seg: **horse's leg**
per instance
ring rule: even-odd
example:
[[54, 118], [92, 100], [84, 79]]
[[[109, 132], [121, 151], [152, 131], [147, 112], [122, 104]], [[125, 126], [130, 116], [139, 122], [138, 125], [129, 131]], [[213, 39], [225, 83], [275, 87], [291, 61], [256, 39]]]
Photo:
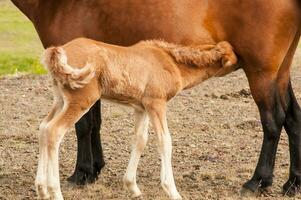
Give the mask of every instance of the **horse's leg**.
[[171, 160], [172, 162], [172, 141], [168, 127], [167, 123], [166, 114], [166, 102], [161, 100], [151, 100], [151, 102], [144, 104], [146, 110], [150, 118], [151, 122], [158, 137], [158, 151], [160, 155], [161, 159], [161, 184], [164, 190], [168, 195], [172, 199], [182, 199], [180, 195], [177, 190], [174, 179], [173, 174], [172, 165]]
[[47, 146], [46, 131], [47, 124], [53, 119], [56, 114], [60, 112], [63, 106], [63, 101], [58, 94], [57, 90], [55, 89], [54, 88], [55, 98], [56, 98], [51, 110], [47, 116], [43, 119], [39, 127], [39, 157], [37, 173], [35, 181], [36, 190], [39, 198], [42, 199], [46, 199], [50, 197], [47, 187], [47, 165], [48, 153], [46, 147]]
[[141, 195], [141, 192], [137, 185], [136, 180], [136, 174], [139, 160], [144, 149], [146, 145], [148, 137], [148, 129], [149, 119], [146, 112], [144, 110], [143, 112], [139, 111], [135, 111], [135, 134], [133, 138], [132, 150], [131, 155], [127, 169], [123, 179], [124, 185], [133, 195], [133, 197], [137, 197]]
[[93, 123], [91, 139], [92, 148], [93, 162], [93, 176], [94, 180], [97, 179], [99, 174], [101, 170], [105, 165], [105, 161], [104, 160], [102, 146], [100, 134], [101, 122], [101, 101], [97, 101], [95, 105], [93, 106], [92, 111], [93, 119]]
[[288, 93], [288, 107], [286, 115], [286, 119], [284, 125], [286, 131], [289, 137], [290, 157], [290, 169], [289, 180], [284, 184], [283, 189], [284, 194], [289, 195], [295, 195], [295, 193], [300, 192], [301, 180], [301, 110], [299, 105], [295, 97], [291, 84], [289, 84]]
[[255, 172], [252, 178], [242, 186], [245, 188], [255, 193], [258, 189], [264, 189], [272, 185], [273, 172], [275, 160], [276, 152], [281, 131], [285, 118], [285, 112], [281, 104], [281, 98], [276, 79], [276, 75], [269, 71], [262, 70], [261, 72], [256, 71], [247, 73], [252, 94], [255, 101], [259, 109], [264, 135], [263, 142], [259, 159]]
[[298, 45], [299, 39], [299, 33], [297, 33], [295, 38], [291, 46], [283, 64], [282, 71], [283, 77], [281, 82], [285, 82], [288, 81], [286, 88], [282, 89], [284, 94], [283, 103], [286, 109], [286, 117], [285, 121], [284, 126], [289, 138], [290, 160], [290, 173], [288, 181], [284, 184], [283, 189], [284, 194], [289, 195], [294, 195], [298, 192], [300, 192], [301, 182], [301, 110], [294, 93], [290, 80], [290, 68], [295, 51]]
[[76, 121], [75, 127], [77, 138], [77, 158], [75, 170], [72, 176], [71, 176], [67, 179], [70, 183], [71, 182], [75, 183], [79, 185], [83, 185], [87, 183], [88, 179], [88, 177], [92, 177], [93, 173], [93, 168], [92, 163], [93, 159], [92, 155], [91, 138], [92, 123], [93, 121], [91, 108], [77, 123]]
[[[48, 156], [47, 161], [47, 188], [51, 198], [56, 200], [64, 198], [61, 193], [59, 175], [59, 167], [58, 160], [59, 146], [62, 139], [65, 134], [70, 127], [75, 124], [77, 120], [81, 118], [97, 100], [97, 94], [93, 94], [92, 92], [97, 93], [88, 87], [87, 90], [69, 92], [69, 90], [64, 90], [65, 95], [63, 107], [59, 113], [54, 116], [52, 120], [48, 122], [45, 128], [45, 138], [46, 144], [44, 144], [46, 147]], [[87, 95], [89, 98], [85, 98]]]
[[[259, 71], [246, 71], [254, 99], [258, 106], [260, 113], [264, 134], [263, 143], [259, 161], [252, 179], [245, 183], [244, 187], [254, 192], [259, 188], [263, 189], [271, 185], [277, 147], [282, 127], [284, 125], [289, 136], [290, 143], [291, 161], [290, 179], [288, 181], [284, 186], [284, 192], [294, 188], [294, 186], [299, 186], [300, 182], [300, 173], [298, 176], [298, 171], [301, 172], [301, 135], [301, 128], [300, 124], [301, 120], [301, 110], [295, 98], [290, 82], [290, 68], [294, 53], [296, 49], [299, 39], [299, 33], [296, 33], [295, 38], [290, 46], [286, 55], [277, 70], [273, 70], [273, 68], [263, 68]], [[299, 178], [299, 183], [295, 181]]]
[[39, 127], [39, 157], [37, 173], [35, 183], [37, 194], [39, 199], [46, 199], [50, 197], [47, 187], [47, 158], [48, 160], [47, 143], [46, 132], [45, 132], [48, 122], [54, 117], [57, 112], [59, 112], [61, 106], [60, 105], [56, 103], [52, 108], [49, 114], [44, 118]]
[[[76, 184], [83, 185], [88, 182], [90, 183], [95, 181], [99, 172], [101, 168], [104, 164], [103, 159], [102, 149], [101, 147], [99, 130], [100, 128], [100, 120], [94, 119], [99, 116], [100, 118], [100, 101], [97, 101], [93, 106], [75, 125], [78, 147], [77, 158], [75, 170], [72, 176], [70, 176], [67, 180]], [[94, 169], [94, 165], [99, 167]], [[96, 159], [96, 161], [93, 160]]]
[[45, 132], [46, 144], [44, 144], [46, 147], [48, 155], [47, 164], [47, 187], [51, 198], [56, 200], [64, 198], [61, 193], [59, 177], [58, 151], [60, 143], [68, 128], [74, 124], [81, 116], [86, 111], [81, 108], [77, 106], [73, 106], [76, 104], [69, 104], [63, 108], [61, 112], [57, 115], [47, 124]]

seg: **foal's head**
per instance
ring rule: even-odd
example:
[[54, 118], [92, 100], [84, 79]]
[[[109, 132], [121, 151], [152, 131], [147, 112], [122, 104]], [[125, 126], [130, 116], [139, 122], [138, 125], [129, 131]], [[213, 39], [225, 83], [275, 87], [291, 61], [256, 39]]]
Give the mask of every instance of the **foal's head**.
[[231, 72], [236, 70], [239, 67], [237, 63], [238, 61], [237, 57], [234, 52], [233, 49], [232, 45], [229, 44], [231, 43], [225, 42], [219, 42], [214, 48], [222, 54], [221, 64], [218, 63], [215, 65], [209, 68], [209, 69], [214, 75], [215, 76], [223, 76]]

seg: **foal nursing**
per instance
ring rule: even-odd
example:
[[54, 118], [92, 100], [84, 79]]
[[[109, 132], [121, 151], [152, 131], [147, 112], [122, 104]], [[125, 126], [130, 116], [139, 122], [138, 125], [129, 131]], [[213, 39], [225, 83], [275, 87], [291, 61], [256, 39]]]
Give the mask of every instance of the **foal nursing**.
[[60, 188], [59, 176], [58, 153], [59, 145], [68, 128], [74, 125], [76, 121], [81, 118], [99, 98], [106, 99], [134, 107], [135, 113], [135, 135], [130, 160], [123, 180], [126, 188], [132, 192], [134, 196], [139, 196], [141, 193], [136, 183], [136, 172], [139, 160], [148, 138], [148, 124], [150, 120], [158, 137], [158, 150], [161, 157], [161, 183], [164, 190], [171, 199], [182, 199], [175, 186], [171, 163], [172, 151], [171, 137], [167, 126], [166, 111], [167, 102], [183, 90], [192, 87], [213, 76], [221, 76], [234, 71], [237, 67], [237, 59], [230, 44], [226, 42], [221, 42], [215, 45], [181, 46], [157, 40], [141, 42], [129, 47], [122, 47], [103, 43], [87, 39], [79, 38], [59, 47], [52, 47], [47, 49], [43, 57], [44, 64], [49, 71], [53, 79], [55, 101], [50, 112], [40, 125], [39, 146], [40, 155], [36, 180], [36, 187], [39, 198], [63, 199]]

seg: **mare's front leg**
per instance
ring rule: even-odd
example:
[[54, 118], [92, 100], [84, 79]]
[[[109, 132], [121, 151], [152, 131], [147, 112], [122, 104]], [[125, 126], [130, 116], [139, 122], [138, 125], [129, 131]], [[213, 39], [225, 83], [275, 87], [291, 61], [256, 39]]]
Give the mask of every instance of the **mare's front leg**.
[[151, 122], [158, 137], [158, 151], [161, 157], [161, 184], [164, 190], [168, 195], [170, 199], [177, 200], [182, 198], [178, 192], [175, 183], [173, 173], [171, 159], [172, 161], [172, 142], [170, 134], [167, 123], [166, 114], [166, 101], [161, 99], [155, 100], [157, 99], [152, 99], [144, 102], [145, 108], [150, 118]]
[[104, 157], [103, 152], [101, 140], [100, 131], [102, 121], [101, 116], [101, 101], [99, 100], [94, 104], [92, 108], [93, 122], [92, 132], [91, 139], [92, 148], [93, 162], [93, 180], [96, 180], [101, 170], [105, 165]]
[[68, 181], [79, 185], [83, 185], [87, 183], [87, 181], [93, 177], [93, 164], [92, 147], [91, 142], [92, 122], [93, 124], [92, 115], [92, 109], [90, 109], [77, 123], [76, 121], [75, 127], [77, 139], [77, 157], [75, 169], [73, 175], [71, 176], [67, 179]]
[[75, 125], [77, 140], [78, 148], [76, 165], [75, 170], [72, 176], [70, 176], [67, 180], [71, 182], [75, 183], [79, 185], [83, 185], [87, 183], [93, 183], [97, 179], [101, 169], [105, 164], [104, 162], [102, 148], [100, 138], [101, 115], [100, 112], [100, 101], [97, 101], [91, 108]]

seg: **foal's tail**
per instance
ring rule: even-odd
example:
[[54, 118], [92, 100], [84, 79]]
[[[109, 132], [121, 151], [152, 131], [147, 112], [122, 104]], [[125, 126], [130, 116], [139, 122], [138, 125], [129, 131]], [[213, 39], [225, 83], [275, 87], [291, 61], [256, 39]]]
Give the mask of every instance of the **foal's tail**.
[[91, 63], [87, 63], [84, 67], [80, 68], [76, 68], [69, 65], [68, 66], [66, 53], [62, 47], [51, 47], [46, 49], [43, 56], [42, 57], [42, 62], [47, 69], [55, 80], [64, 85], [68, 85], [71, 89], [76, 89], [84, 87], [84, 85], [88, 84], [94, 76], [95, 72], [94, 68]]

